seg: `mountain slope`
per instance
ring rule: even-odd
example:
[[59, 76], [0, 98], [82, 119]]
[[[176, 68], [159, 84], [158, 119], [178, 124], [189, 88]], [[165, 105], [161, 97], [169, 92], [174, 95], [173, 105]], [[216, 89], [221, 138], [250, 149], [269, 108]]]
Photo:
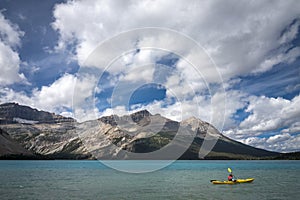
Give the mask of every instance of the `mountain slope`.
[[[207, 134], [216, 138], [216, 143], [209, 153], [205, 155], [205, 159], [257, 159], [278, 156], [278, 153], [252, 147], [230, 139], [224, 136], [220, 133], [212, 126], [208, 123], [202, 121], [193, 117], [180, 123], [165, 119], [166, 121], [164, 126], [158, 133], [151, 137], [142, 137], [139, 139], [134, 140], [125, 147], [133, 152], [146, 153], [158, 150], [172, 141], [178, 132], [179, 127], [187, 127], [196, 133], [195, 137], [192, 142], [191, 145], [184, 153], [179, 159], [199, 159], [199, 153], [200, 149], [203, 144], [204, 140], [207, 139]], [[156, 116], [157, 119], [162, 117]], [[157, 121], [163, 121], [162, 119]], [[207, 149], [208, 151], [211, 149]]]
[[[27, 154], [37, 155], [37, 157], [47, 159], [51, 158], [60, 159], [85, 159], [89, 158], [106, 159], [174, 159], [174, 155], [178, 155], [175, 159], [199, 159], [199, 152], [204, 152], [204, 159], [255, 159], [270, 158], [279, 156], [279, 153], [272, 152], [252, 147], [232, 140], [224, 136], [210, 124], [193, 117], [182, 122], [178, 122], [165, 118], [158, 114], [154, 115], [145, 110], [134, 113], [130, 115], [120, 116], [115, 115], [99, 118], [101, 119], [78, 123], [74, 119], [65, 117], [34, 109], [13, 103], [8, 103], [0, 105], [1, 133], [0, 142], [6, 146], [0, 149], [0, 157], [6, 157]], [[207, 144], [213, 138], [217, 138], [215, 146], [211, 149]], [[205, 151], [210, 152], [206, 155]]]
[[26, 156], [30, 157], [33, 156], [33, 153], [23, 147], [17, 142], [12, 139], [6, 132], [1, 129], [0, 130], [0, 157], [6, 157], [4, 156], [9, 155], [12, 157]]

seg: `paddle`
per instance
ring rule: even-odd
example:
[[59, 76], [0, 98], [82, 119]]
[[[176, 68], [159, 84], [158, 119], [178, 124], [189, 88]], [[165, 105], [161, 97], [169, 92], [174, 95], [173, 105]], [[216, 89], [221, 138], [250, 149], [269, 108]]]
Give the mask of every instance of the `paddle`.
[[228, 172], [231, 173], [232, 173], [232, 172], [231, 168], [228, 168]]

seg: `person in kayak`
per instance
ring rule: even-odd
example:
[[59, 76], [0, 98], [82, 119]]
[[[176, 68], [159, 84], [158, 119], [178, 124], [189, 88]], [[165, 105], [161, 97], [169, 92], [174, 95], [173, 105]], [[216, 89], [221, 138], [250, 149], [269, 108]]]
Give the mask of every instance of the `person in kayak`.
[[228, 176], [228, 181], [232, 181], [235, 182], [236, 180], [234, 177], [234, 176], [231, 172]]

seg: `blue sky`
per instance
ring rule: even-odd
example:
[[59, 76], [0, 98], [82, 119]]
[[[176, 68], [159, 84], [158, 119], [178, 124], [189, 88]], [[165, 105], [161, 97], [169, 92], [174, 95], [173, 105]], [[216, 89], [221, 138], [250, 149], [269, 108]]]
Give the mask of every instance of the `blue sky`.
[[[2, 73], [0, 75], [0, 89], [1, 103], [12, 101], [68, 116], [73, 116], [85, 120], [105, 115], [116, 114], [124, 114], [146, 108], [153, 114], [159, 113], [164, 116], [179, 121], [195, 116], [213, 124], [227, 136], [253, 146], [278, 151], [300, 151], [300, 145], [300, 56], [300, 36], [299, 32], [300, 20], [300, 7], [296, 1], [254, 1], [249, 3], [237, 1], [192, 1], [188, 4], [181, 0], [175, 4], [171, 1], [146, 1], [117, 3], [113, 1], [40, 1], [36, 0], [20, 1], [0, 0], [0, 65]], [[142, 29], [146, 27], [154, 27], [162, 29], [155, 35], [144, 35], [131, 30]], [[101, 59], [110, 58], [116, 50], [125, 49], [131, 50], [122, 52], [107, 66], [101, 65]], [[203, 50], [197, 54], [186, 44], [192, 41]], [[220, 110], [219, 118], [224, 120], [212, 120], [213, 112]], [[106, 51], [99, 56], [97, 50], [105, 47]], [[125, 31], [132, 31], [132, 35], [124, 38]], [[90, 66], [97, 61], [96, 71]], [[178, 49], [179, 55], [173, 51]]]

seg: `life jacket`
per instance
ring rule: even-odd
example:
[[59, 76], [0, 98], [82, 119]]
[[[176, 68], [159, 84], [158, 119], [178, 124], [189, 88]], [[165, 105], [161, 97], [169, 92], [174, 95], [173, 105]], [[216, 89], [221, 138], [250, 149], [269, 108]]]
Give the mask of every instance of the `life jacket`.
[[229, 175], [228, 178], [229, 181], [232, 181], [233, 176]]

